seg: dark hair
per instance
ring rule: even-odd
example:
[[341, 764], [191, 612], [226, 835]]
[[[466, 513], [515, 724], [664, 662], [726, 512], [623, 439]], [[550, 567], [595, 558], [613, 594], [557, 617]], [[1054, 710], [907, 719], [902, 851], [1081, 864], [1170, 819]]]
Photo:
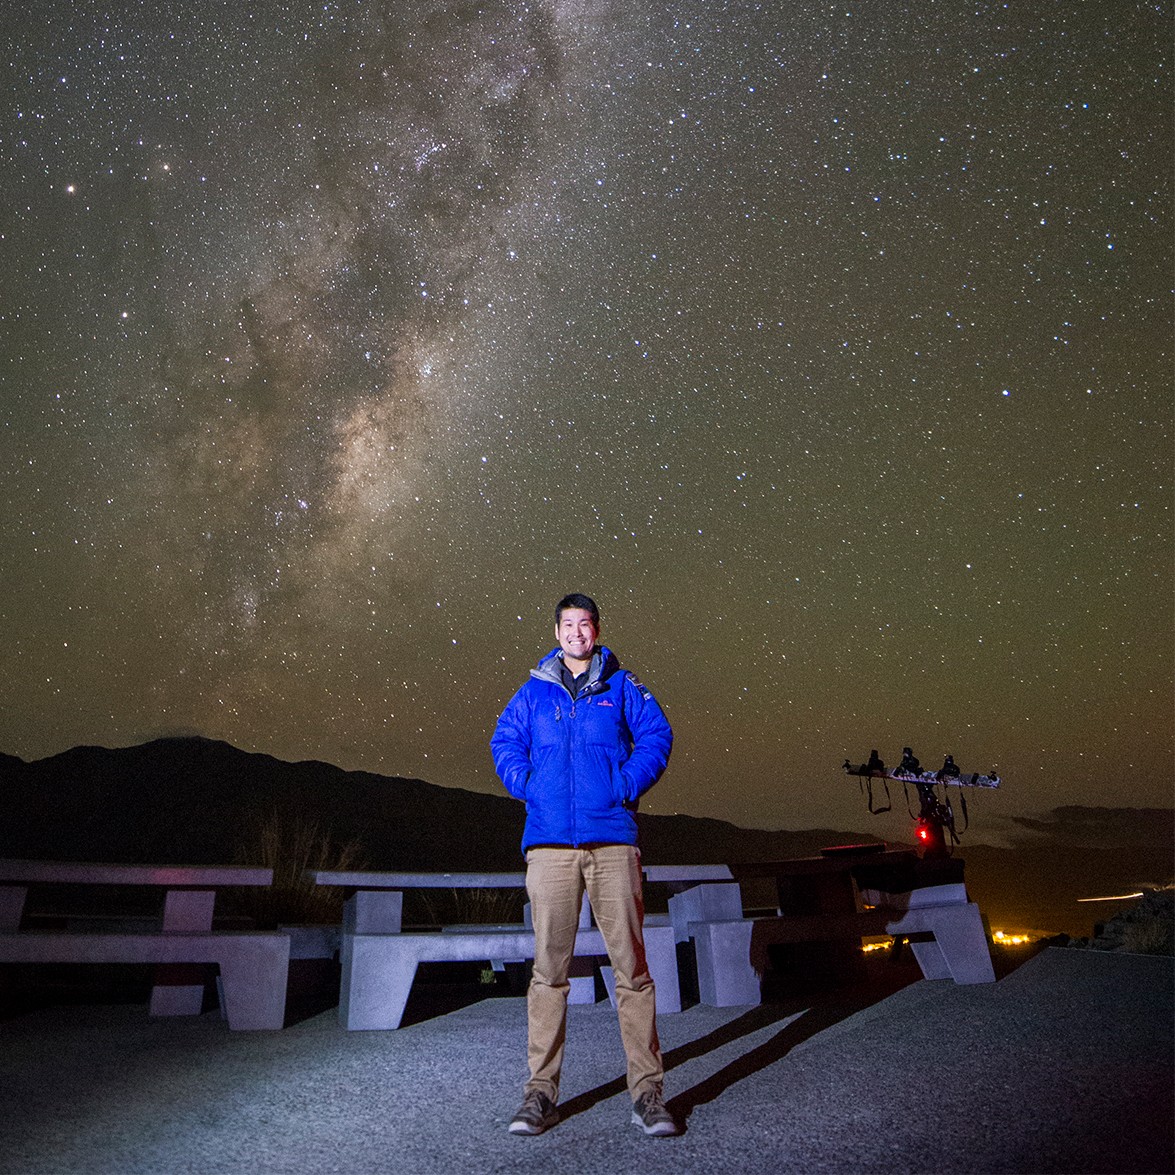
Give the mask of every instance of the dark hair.
[[581, 593], [570, 593], [562, 598], [556, 606], [555, 613], [556, 626], [560, 623], [563, 612], [569, 609], [580, 609], [588, 612], [594, 626], [598, 632], [600, 625], [599, 612], [596, 604], [592, 598]]

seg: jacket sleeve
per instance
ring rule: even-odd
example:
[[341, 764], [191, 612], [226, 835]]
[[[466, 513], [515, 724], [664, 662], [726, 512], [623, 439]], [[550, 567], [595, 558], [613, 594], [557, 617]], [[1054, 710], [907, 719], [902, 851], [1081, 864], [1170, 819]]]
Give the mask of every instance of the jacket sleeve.
[[518, 691], [506, 706], [496, 725], [490, 744], [495, 769], [507, 792], [516, 799], [525, 800], [526, 785], [531, 771], [530, 709], [523, 688]]
[[624, 683], [625, 717], [633, 739], [632, 751], [621, 772], [625, 787], [625, 802], [632, 802], [652, 787], [664, 771], [669, 759], [673, 738], [670, 723], [652, 693], [626, 673]]

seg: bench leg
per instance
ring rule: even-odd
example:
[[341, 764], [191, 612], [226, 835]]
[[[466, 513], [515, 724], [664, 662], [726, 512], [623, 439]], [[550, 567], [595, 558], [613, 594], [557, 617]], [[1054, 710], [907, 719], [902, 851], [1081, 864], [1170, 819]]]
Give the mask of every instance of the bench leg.
[[399, 891], [368, 891], [360, 890], [347, 899], [344, 906], [343, 933], [351, 934], [399, 933], [402, 929], [403, 892]]
[[908, 944], [918, 963], [925, 979], [934, 980], [950, 978], [951, 972], [942, 950], [937, 941], [932, 940], [919, 942], [915, 941]]
[[757, 1005], [761, 1002], [760, 980], [751, 964], [751, 944], [754, 922], [749, 920], [691, 923], [690, 931], [695, 943], [699, 997], [701, 1004], [718, 1007]]
[[737, 920], [743, 917], [741, 889], [737, 882], [699, 884], [669, 897], [669, 916], [678, 942], [689, 941], [689, 922]]
[[[656, 1010], [658, 1014], [678, 1012], [682, 1010], [674, 931], [672, 926], [656, 927], [645, 926], [643, 931], [647, 964], [656, 992]], [[599, 968], [611, 1005], [616, 1008], [616, 986], [613, 968], [607, 962]]]
[[205, 984], [173, 984], [157, 982], [152, 988], [149, 1003], [149, 1016], [154, 1017], [183, 1016], [199, 1015], [202, 1010], [205, 991]]
[[646, 954], [650, 974], [656, 987], [656, 1004], [658, 1012], [679, 1012], [682, 1008], [678, 970], [675, 934], [672, 926], [655, 927], [645, 926], [643, 932]]
[[985, 930], [978, 906], [970, 902], [967, 906], [952, 908], [952, 916], [944, 920], [935, 931], [936, 940], [946, 960], [952, 977], [956, 983], [965, 984], [995, 982], [995, 977]]
[[[887, 924], [887, 933], [895, 935], [929, 931], [934, 934], [935, 943], [911, 943], [926, 979], [951, 977], [958, 984], [988, 983], [995, 980], [986, 934], [978, 906], [974, 903], [912, 909], [895, 922]], [[929, 951], [920, 949], [934, 947]]]
[[274, 936], [245, 944], [235, 942], [233, 951], [220, 960], [221, 981], [226, 1016], [231, 1030], [263, 1029], [281, 1029], [284, 1025], [289, 966], [290, 941], [287, 936]]
[[595, 958], [590, 956], [575, 956], [571, 961], [569, 969], [569, 988], [568, 1003], [573, 1004], [592, 1004], [596, 1003], [594, 974], [595, 968]]
[[19, 930], [20, 924], [27, 895], [27, 886], [19, 885], [0, 885], [0, 932], [15, 932]]
[[340, 1023], [348, 1030], [377, 1029], [394, 1029], [399, 1027], [417, 968], [417, 957], [410, 941], [388, 941], [402, 938], [398, 935], [345, 935], [343, 940], [341, 985], [339, 1011]]
[[[151, 993], [149, 1011], [152, 1017], [198, 1015], [202, 1011], [205, 987], [198, 968], [190, 965], [172, 964], [161, 966]], [[211, 931], [216, 893], [212, 890], [169, 890], [165, 896], [162, 926], [165, 933], [206, 933]]]

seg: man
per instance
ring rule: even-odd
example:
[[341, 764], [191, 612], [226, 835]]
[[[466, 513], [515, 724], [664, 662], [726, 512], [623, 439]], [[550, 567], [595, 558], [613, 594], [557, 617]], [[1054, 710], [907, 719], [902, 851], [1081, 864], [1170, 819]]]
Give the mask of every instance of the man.
[[650, 691], [622, 669], [612, 651], [599, 644], [599, 612], [591, 597], [571, 593], [556, 605], [555, 635], [559, 647], [544, 657], [501, 714], [490, 743], [496, 769], [507, 791], [528, 806], [522, 846], [527, 862], [527, 886], [535, 933], [535, 961], [528, 993], [528, 1077], [522, 1104], [510, 1124], [510, 1133], [536, 1135], [558, 1122], [557, 1101], [565, 1039], [569, 968], [585, 888], [613, 968], [619, 1024], [627, 1059], [627, 1085], [633, 1100], [633, 1122], [654, 1137], [678, 1134], [678, 1126], [662, 1100], [663, 1067], [655, 1023], [655, 992], [646, 961], [642, 930], [644, 914], [635, 812], [638, 798], [654, 784], [666, 767], [672, 744], [671, 726]]

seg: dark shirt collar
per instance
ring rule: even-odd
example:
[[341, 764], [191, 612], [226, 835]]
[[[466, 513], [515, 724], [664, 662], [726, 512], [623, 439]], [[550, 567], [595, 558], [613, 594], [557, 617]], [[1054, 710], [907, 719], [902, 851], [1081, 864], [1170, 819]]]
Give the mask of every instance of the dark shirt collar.
[[575, 700], [592, 678], [592, 670], [599, 659], [599, 654], [594, 651], [592, 660], [584, 671], [577, 675], [573, 674], [566, 664], [561, 653], [559, 655], [559, 665], [561, 680]]

